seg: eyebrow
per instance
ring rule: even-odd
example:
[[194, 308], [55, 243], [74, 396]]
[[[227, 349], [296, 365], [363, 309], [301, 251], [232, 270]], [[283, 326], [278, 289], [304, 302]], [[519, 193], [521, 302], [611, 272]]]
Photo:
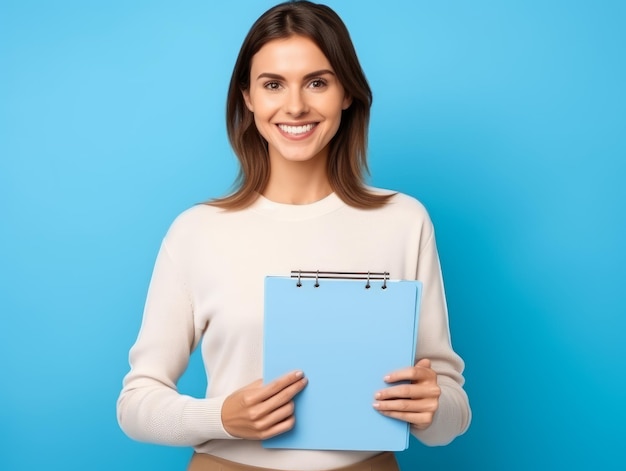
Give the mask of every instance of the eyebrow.
[[[306, 74], [303, 78], [305, 80], [318, 76], [329, 74], [334, 76], [335, 74], [334, 72], [328, 69], [323, 69]], [[266, 78], [278, 80], [284, 80], [284, 77], [278, 74], [270, 73], [262, 73], [257, 77], [257, 81], [262, 78]]]

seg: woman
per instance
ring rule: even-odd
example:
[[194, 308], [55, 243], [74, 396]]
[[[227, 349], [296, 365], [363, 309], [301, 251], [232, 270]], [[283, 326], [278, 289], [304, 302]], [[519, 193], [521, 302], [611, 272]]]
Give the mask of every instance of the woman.
[[[246, 470], [262, 468], [278, 470], [398, 470], [392, 453], [343, 451], [279, 450], [262, 448], [260, 440], [283, 433], [294, 426], [293, 398], [306, 387], [307, 377], [298, 371], [262, 381], [263, 280], [267, 274], [285, 274], [295, 267], [321, 267], [342, 271], [387, 271], [396, 279], [419, 279], [423, 287], [416, 363], [387, 374], [388, 388], [372, 392], [373, 405], [381, 414], [411, 423], [411, 432], [426, 445], [446, 444], [469, 427], [470, 412], [462, 378], [463, 362], [451, 348], [445, 300], [432, 223], [422, 205], [408, 196], [366, 187], [363, 182], [371, 93], [344, 24], [330, 8], [303, 1], [280, 3], [258, 19], [244, 41], [231, 78], [227, 108], [228, 135], [241, 164], [238, 189], [231, 195], [187, 210], [172, 223], [157, 257], [139, 336], [129, 355], [131, 366], [118, 402], [118, 421], [125, 432], [136, 440], [195, 448], [189, 470]], [[190, 353], [199, 343], [209, 381], [206, 398], [198, 399], [179, 394], [175, 385], [186, 368]]]

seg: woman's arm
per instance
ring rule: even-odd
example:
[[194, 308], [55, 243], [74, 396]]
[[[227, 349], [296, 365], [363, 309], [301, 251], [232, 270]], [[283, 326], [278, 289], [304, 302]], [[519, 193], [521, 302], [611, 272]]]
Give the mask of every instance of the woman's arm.
[[409, 380], [409, 384], [396, 385], [378, 392], [375, 397], [375, 406], [382, 414], [411, 423], [411, 431], [419, 440], [428, 445], [445, 445], [467, 430], [471, 419], [468, 397], [463, 389], [464, 379], [462, 375], [464, 364], [461, 358], [453, 351], [451, 344], [446, 303], [441, 270], [432, 227], [428, 221], [430, 234], [420, 246], [417, 265], [416, 278], [423, 283], [415, 365], [407, 368], [390, 373], [386, 380], [390, 383]]
[[141, 328], [136, 342], [129, 352], [130, 371], [124, 379], [123, 387], [117, 403], [118, 422], [125, 433], [132, 438], [140, 441], [179, 446], [192, 446], [217, 438], [232, 438], [223, 428], [220, 415], [224, 397], [199, 399], [178, 393], [176, 385], [187, 366], [190, 355], [201, 336], [202, 328], [195, 325], [191, 297], [181, 275], [164, 242], [157, 257], [147, 297]]

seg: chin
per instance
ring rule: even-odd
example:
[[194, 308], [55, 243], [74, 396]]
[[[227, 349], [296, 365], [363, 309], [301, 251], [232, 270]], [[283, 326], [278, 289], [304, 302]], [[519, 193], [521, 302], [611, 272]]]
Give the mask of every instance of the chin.
[[296, 162], [306, 162], [315, 160], [319, 159], [324, 152], [322, 151], [325, 149], [316, 149], [311, 151], [301, 150], [294, 151], [292, 148], [291, 152], [287, 151], [283, 152], [278, 152], [278, 156], [287, 161]]
[[301, 155], [297, 156], [286, 156], [282, 159], [292, 162], [306, 162], [311, 161], [315, 159], [315, 156], [311, 155]]

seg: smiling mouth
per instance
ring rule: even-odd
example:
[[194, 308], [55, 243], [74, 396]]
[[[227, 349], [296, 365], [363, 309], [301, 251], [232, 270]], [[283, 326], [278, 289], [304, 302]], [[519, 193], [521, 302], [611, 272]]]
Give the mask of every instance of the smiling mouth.
[[297, 126], [293, 126], [282, 124], [278, 124], [279, 129], [285, 133], [294, 136], [299, 136], [308, 133], [314, 129], [317, 125], [317, 123], [311, 123], [305, 125]]

